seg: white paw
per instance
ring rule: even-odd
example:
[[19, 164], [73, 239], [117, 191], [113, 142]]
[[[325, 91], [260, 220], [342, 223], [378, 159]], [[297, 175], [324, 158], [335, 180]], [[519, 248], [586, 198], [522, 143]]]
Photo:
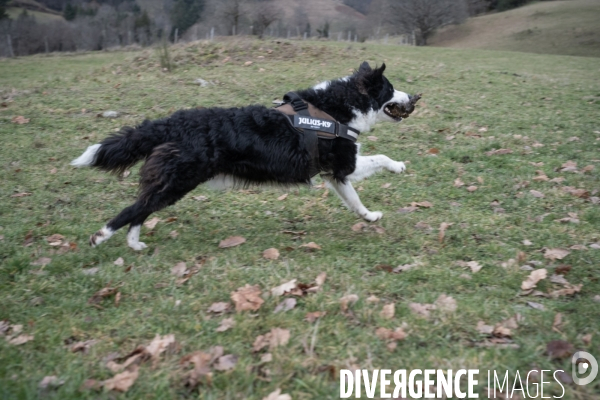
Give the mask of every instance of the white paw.
[[401, 173], [405, 171], [406, 169], [406, 167], [404, 163], [402, 162], [393, 162], [389, 169], [391, 172], [396, 173]]
[[378, 220], [382, 218], [383, 215], [382, 212], [376, 211], [372, 212], [369, 212], [363, 216], [364, 219], [369, 222], [373, 222]]
[[136, 242], [138, 243], [130, 243], [128, 244], [130, 248], [131, 248], [134, 250], [139, 251], [144, 249], [148, 247], [147, 246], [145, 243], [141, 242]]

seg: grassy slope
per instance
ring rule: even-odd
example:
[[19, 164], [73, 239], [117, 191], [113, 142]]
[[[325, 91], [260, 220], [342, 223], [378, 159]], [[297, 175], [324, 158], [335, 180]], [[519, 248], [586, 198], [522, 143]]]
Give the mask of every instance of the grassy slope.
[[[113, 351], [124, 355], [159, 334], [174, 333], [182, 348], [178, 355], [163, 356], [155, 369], [145, 364], [136, 383], [124, 398], [153, 399], [196, 397], [207, 399], [259, 399], [279, 387], [296, 399], [337, 399], [340, 385], [321, 366], [377, 368], [478, 368], [527, 372], [532, 366], [570, 371], [568, 361], [550, 361], [544, 351], [547, 341], [560, 338], [594, 354], [600, 354], [600, 309], [592, 298], [600, 293], [600, 250], [574, 251], [563, 261], [574, 267], [566, 279], [584, 287], [575, 298], [519, 297], [526, 271], [499, 266], [522, 251], [551, 270], [560, 263], [544, 260], [541, 249], [599, 242], [600, 207], [565, 193], [557, 184], [533, 181], [536, 170], [567, 178], [563, 184], [598, 191], [599, 102], [600, 86], [595, 59], [469, 50], [375, 46], [347, 48], [337, 43], [297, 45], [243, 42], [224, 46], [194, 46], [176, 51], [180, 65], [171, 75], [160, 72], [153, 51], [22, 58], [0, 62], [0, 87], [8, 107], [0, 109], [1, 164], [0, 203], [0, 318], [23, 326], [36, 339], [16, 348], [0, 339], [0, 398], [39, 398], [38, 382], [48, 374], [67, 380], [51, 397], [59, 399], [109, 398], [109, 394], [79, 393], [78, 388], [86, 378], [105, 379], [113, 376], [100, 360]], [[123, 231], [95, 250], [87, 247], [87, 237], [134, 199], [136, 170], [123, 181], [93, 170], [73, 170], [67, 162], [120, 126], [167, 115], [180, 107], [267, 104], [290, 89], [305, 87], [327, 78], [345, 75], [362, 60], [388, 64], [387, 76], [403, 91], [426, 93], [418, 113], [400, 125], [382, 124], [372, 132], [379, 140], [362, 139], [364, 154], [384, 153], [395, 159], [411, 161], [405, 176], [383, 173], [357, 185], [367, 208], [384, 211], [384, 234], [354, 232], [349, 228], [358, 221], [332, 194], [304, 188], [290, 191], [287, 200], [278, 202], [279, 190], [215, 193], [200, 187], [174, 206], [156, 214], [163, 219], [176, 215], [178, 221], [158, 224], [153, 236], [141, 235], [150, 248], [140, 254], [127, 249]], [[214, 301], [229, 301], [230, 292], [247, 283], [259, 285], [264, 292], [290, 278], [309, 283], [323, 270], [329, 274], [322, 292], [299, 299], [295, 310], [273, 315], [278, 299], [269, 298], [257, 313], [232, 314], [238, 326], [220, 335], [214, 331], [223, 317], [210, 317], [206, 309]], [[217, 345], [241, 357], [234, 371], [215, 373], [213, 384], [190, 396], [181, 384], [180, 356]], [[525, 319], [512, 335], [520, 350], [473, 347], [485, 338], [474, 329], [479, 320], [494, 324], [519, 312]], [[260, 357], [251, 351], [254, 338], [274, 327], [291, 329], [290, 345], [273, 350], [269, 381], [257, 371]], [[432, 303], [442, 293], [455, 297], [458, 307], [454, 315], [435, 314], [429, 322], [410, 313], [408, 303]], [[198, 256], [214, 257], [183, 286], [177, 286], [169, 269], [182, 260], [191, 267]], [[120, 307], [106, 299], [99, 310], [86, 304], [93, 293], [110, 283], [123, 282]], [[395, 328], [406, 322], [407, 338], [391, 353], [373, 331], [379, 326]], [[57, 232], [79, 245], [75, 252], [55, 254], [44, 238]], [[70, 337], [99, 340], [88, 354], [71, 354], [63, 342]], [[365, 302], [371, 294], [396, 305], [396, 317], [390, 321], [380, 318], [381, 306]], [[554, 172], [566, 160], [597, 167], [591, 174]], [[397, 276], [375, 268], [377, 264], [397, 265], [419, 261], [422, 265]], [[600, 388], [598, 380], [593, 387], [568, 387], [567, 398], [593, 398]], [[338, 300], [347, 293], [360, 296], [351, 316], [341, 314]], [[245, 236], [248, 242], [233, 249], [218, 249], [218, 241], [232, 235]], [[435, 206], [410, 214], [397, 213], [397, 209], [426, 199]], [[306, 311], [328, 311], [318, 327], [303, 321]], [[474, 275], [455, 264], [460, 260], [477, 260], [484, 268]], [[265, 261], [260, 254], [269, 247], [278, 247], [283, 255], [279, 261]], [[480, 186], [473, 194], [451, 185], [459, 175], [465, 183]], [[95, 117], [108, 108], [125, 113], [115, 121]], [[53, 259], [40, 273], [30, 263], [42, 255]], [[436, 231], [441, 222], [453, 223], [441, 245]], [[315, 357], [306, 356], [302, 343], [315, 336]], [[580, 224], [555, 223], [569, 212], [577, 212]], [[494, 148], [512, 148], [513, 154], [489, 157], [483, 153]], [[310, 254], [297, 247], [313, 240], [323, 249]], [[556, 312], [563, 313], [562, 334], [551, 329]], [[198, 77], [218, 83], [204, 89], [192, 83]], [[25, 126], [10, 123], [17, 114], [32, 119]], [[120, 256], [133, 268], [128, 272], [112, 263]], [[493, 213], [491, 201], [499, 200], [506, 213]], [[543, 303], [545, 312], [527, 307], [526, 301]], [[556, 287], [546, 280], [537, 285], [544, 293]], [[299, 241], [282, 231], [307, 231]], [[488, 127], [479, 140], [464, 134]], [[33, 231], [33, 246], [22, 247], [28, 231]], [[97, 275], [86, 276], [81, 269], [99, 266]], [[415, 229], [419, 220], [431, 225], [432, 231]], [[580, 335], [593, 333], [592, 345], [585, 345]], [[544, 192], [545, 198], [533, 198], [530, 188]], [[11, 198], [15, 192], [32, 192], [29, 197]], [[199, 194], [209, 197], [205, 203], [191, 199]], [[435, 157], [426, 154], [433, 146], [441, 151]], [[230, 55], [233, 61], [224, 65], [219, 61]], [[554, 384], [552, 393], [558, 397], [561, 389]], [[541, 223], [534, 218], [548, 213]], [[529, 147], [537, 140], [545, 146]]]
[[546, 1], [532, 4], [509, 11], [472, 18], [462, 25], [444, 28], [429, 41], [431, 46], [517, 51], [537, 53], [600, 57], [600, 3], [596, 0], [572, 0], [570, 1]]

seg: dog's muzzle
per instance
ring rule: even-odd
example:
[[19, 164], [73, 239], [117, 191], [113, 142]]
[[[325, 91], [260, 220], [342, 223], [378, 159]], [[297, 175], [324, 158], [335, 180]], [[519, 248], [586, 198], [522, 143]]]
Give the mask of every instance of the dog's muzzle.
[[402, 103], [391, 102], [385, 105], [384, 109], [384, 113], [396, 121], [400, 121], [405, 118], [408, 118], [410, 114], [414, 111], [417, 101], [421, 98], [421, 94], [416, 94], [412, 96], [409, 95], [409, 103]]

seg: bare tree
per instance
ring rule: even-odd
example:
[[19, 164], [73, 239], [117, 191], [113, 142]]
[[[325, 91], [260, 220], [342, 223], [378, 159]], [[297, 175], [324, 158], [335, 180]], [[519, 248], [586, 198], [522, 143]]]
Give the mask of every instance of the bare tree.
[[227, 29], [232, 36], [240, 33], [240, 25], [247, 12], [246, 6], [247, 0], [223, 0], [218, 2], [215, 13], [217, 18], [223, 22], [227, 27]]
[[253, 34], [255, 34], [262, 39], [265, 30], [274, 22], [282, 17], [283, 13], [281, 9], [277, 6], [276, 6], [274, 1], [262, 1], [252, 5], [252, 12]]
[[467, 17], [467, 11], [465, 0], [389, 0], [389, 22], [401, 29], [402, 33], [415, 33], [416, 45], [426, 45], [429, 37], [433, 34], [436, 29], [447, 25], [460, 23]]

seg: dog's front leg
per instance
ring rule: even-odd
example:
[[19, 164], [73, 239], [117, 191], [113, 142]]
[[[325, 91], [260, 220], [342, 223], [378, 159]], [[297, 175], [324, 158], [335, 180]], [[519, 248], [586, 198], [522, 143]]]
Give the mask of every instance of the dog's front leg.
[[327, 182], [328, 187], [332, 188], [338, 195], [346, 205], [348, 208], [367, 221], [372, 222], [381, 219], [382, 213], [378, 211], [371, 212], [363, 205], [357, 193], [350, 182], [342, 183], [336, 181], [329, 175], [322, 175], [323, 179]]
[[395, 161], [384, 155], [376, 155], [372, 156], [357, 156], [355, 171], [347, 177], [353, 182], [356, 182], [364, 179], [380, 171], [385, 169], [391, 172], [398, 173], [403, 172], [406, 168], [404, 163]]

